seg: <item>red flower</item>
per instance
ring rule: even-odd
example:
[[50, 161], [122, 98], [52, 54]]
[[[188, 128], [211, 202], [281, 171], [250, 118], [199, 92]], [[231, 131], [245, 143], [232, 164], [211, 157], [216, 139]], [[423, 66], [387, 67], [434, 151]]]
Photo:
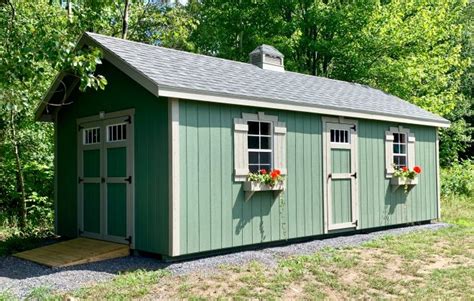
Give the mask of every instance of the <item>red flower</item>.
[[282, 172], [278, 169], [274, 169], [274, 172], [278, 175], [282, 174], [280, 173]]
[[276, 179], [279, 175], [275, 170], [271, 172], [270, 175], [272, 179]]
[[419, 174], [423, 171], [422, 170], [420, 166], [415, 166], [413, 169], [413, 171], [417, 173], [418, 174]]
[[260, 174], [265, 175], [263, 174], [267, 174], [267, 171], [265, 169], [261, 169], [260, 172]]
[[408, 171], [408, 169], [405, 165], [402, 169], [404, 172]]

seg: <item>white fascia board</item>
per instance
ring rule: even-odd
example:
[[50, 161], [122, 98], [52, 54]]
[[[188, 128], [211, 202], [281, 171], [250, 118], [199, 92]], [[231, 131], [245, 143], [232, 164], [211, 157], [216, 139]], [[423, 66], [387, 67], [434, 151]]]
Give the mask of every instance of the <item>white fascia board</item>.
[[449, 127], [449, 123], [399, 117], [372, 113], [348, 110], [343, 108], [339, 109], [335, 109], [319, 106], [312, 104], [298, 104], [273, 100], [269, 99], [253, 99], [235, 96], [229, 96], [217, 94], [205, 93], [201, 91], [163, 86], [159, 86], [158, 96], [202, 101], [236, 105], [258, 107], [293, 111], [315, 113], [323, 115], [342, 116], [346, 117], [402, 123], [445, 128]]
[[65, 77], [66, 73], [64, 72], [63, 72], [58, 73], [58, 74], [49, 88], [43, 95], [40, 102], [35, 109], [35, 120], [38, 121], [50, 121], [43, 117], [43, 113], [52, 96], [60, 84], [61, 80]]
[[86, 43], [87, 45], [96, 47], [101, 49], [103, 53], [103, 58], [108, 61], [118, 69], [138, 83], [155, 96], [158, 96], [158, 84], [156, 83], [146, 75], [142, 72], [127, 62], [119, 56], [109, 49], [96, 41], [91, 37], [85, 33], [83, 43]]

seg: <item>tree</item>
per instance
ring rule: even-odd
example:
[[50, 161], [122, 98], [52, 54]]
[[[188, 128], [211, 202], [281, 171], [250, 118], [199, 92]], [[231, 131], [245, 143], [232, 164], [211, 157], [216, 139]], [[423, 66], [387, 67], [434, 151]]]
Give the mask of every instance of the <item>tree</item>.
[[33, 140], [31, 136], [38, 136], [43, 130], [52, 131], [47, 125], [37, 127], [33, 119], [33, 112], [35, 107], [57, 70], [65, 70], [77, 75], [81, 80], [81, 87], [105, 87], [106, 81], [102, 76], [94, 74], [96, 64], [100, 62], [100, 52], [96, 50], [74, 50], [76, 37], [67, 34], [70, 29], [67, 16], [63, 10], [53, 7], [45, 1], [39, 1], [34, 4], [28, 1], [8, 1], [5, 5], [0, 6], [0, 21], [2, 28], [8, 29], [0, 32], [0, 113], [3, 128], [2, 151], [8, 152], [10, 148], [15, 162], [15, 171], [16, 193], [12, 194], [17, 212], [19, 224], [22, 229], [26, 226], [27, 192], [25, 185], [23, 152], [28, 150], [31, 144], [25, 142]]
[[107, 82], [105, 78], [95, 72], [96, 65], [100, 63], [101, 52], [96, 49], [76, 49], [76, 42], [84, 31], [92, 31], [114, 36], [126, 36], [131, 39], [186, 49], [191, 49], [193, 45], [186, 40], [194, 24], [182, 7], [174, 9], [160, 8], [155, 4], [138, 1], [130, 6], [128, 31], [122, 22], [116, 22], [123, 18], [123, 7], [119, 2], [111, 0], [96, 1], [90, 0], [68, 1], [64, 8], [59, 1], [38, 0], [34, 2], [26, 0], [0, 2], [0, 27], [6, 29], [0, 31], [0, 161], [2, 167], [0, 171], [0, 210], [18, 218], [19, 224], [23, 229], [27, 223], [27, 213], [33, 206], [27, 205], [37, 200], [52, 204], [52, 192], [53, 130], [50, 124], [34, 122], [34, 110], [57, 73], [62, 70], [80, 78], [80, 90], [89, 88], [104, 89]]
[[448, 131], [442, 131], [442, 162], [455, 161], [472, 140], [469, 119], [469, 107], [472, 102], [472, 17], [473, 5], [464, 0], [421, 1], [393, 1], [371, 0], [354, 1], [332, 0], [278, 0], [240, 1], [235, 5], [222, 0], [190, 1], [189, 11], [200, 23], [190, 37], [199, 52], [235, 60], [248, 61], [248, 53], [259, 44], [265, 43], [275, 45], [285, 56], [285, 69], [293, 71], [366, 84], [402, 98], [427, 110], [453, 120], [453, 125]]

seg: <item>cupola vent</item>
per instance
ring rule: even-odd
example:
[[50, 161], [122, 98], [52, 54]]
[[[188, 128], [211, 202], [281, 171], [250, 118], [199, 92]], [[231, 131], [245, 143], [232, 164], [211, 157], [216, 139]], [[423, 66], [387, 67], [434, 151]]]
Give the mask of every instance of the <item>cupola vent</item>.
[[259, 46], [255, 49], [249, 54], [250, 59], [250, 63], [260, 67], [260, 68], [265, 69], [284, 72], [284, 55], [272, 46], [263, 44], [263, 45]]

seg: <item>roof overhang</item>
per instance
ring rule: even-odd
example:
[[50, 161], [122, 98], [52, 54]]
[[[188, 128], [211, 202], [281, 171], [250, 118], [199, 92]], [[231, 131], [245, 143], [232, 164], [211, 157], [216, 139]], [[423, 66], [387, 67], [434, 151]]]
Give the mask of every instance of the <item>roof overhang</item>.
[[[126, 74], [154, 95], [158, 97], [158, 85], [152, 80], [105, 47], [97, 42], [86, 33], [84, 33], [77, 44], [76, 49], [79, 49], [85, 46], [95, 47], [101, 49], [103, 54], [103, 59], [107, 60], [113, 65]], [[35, 119], [38, 121], [53, 121], [54, 112], [60, 103], [59, 100], [54, 98], [54, 96], [60, 93], [64, 86], [64, 80], [70, 77], [75, 77], [74, 75], [64, 72], [60, 72], [44, 95], [40, 103], [35, 110]], [[67, 86], [68, 91], [67, 98], [79, 83], [79, 80], [72, 85]]]
[[415, 118], [404, 118], [399, 116], [362, 111], [348, 110], [342, 107], [318, 106], [310, 103], [300, 104], [294, 102], [281, 100], [257, 98], [242, 97], [238, 95], [227, 95], [220, 93], [212, 93], [207, 91], [191, 90], [193, 89], [169, 87], [161, 85], [159, 88], [159, 96], [173, 98], [194, 100], [218, 103], [276, 109], [282, 110], [304, 112], [315, 113], [323, 115], [338, 116], [385, 121], [400, 123], [413, 124], [436, 127], [449, 127], [450, 123], [448, 120], [446, 122]]
[[[155, 96], [202, 101], [209, 102], [238, 105], [294, 111], [315, 113], [323, 115], [338, 116], [403, 123], [445, 128], [450, 126], [449, 120], [442, 120], [438, 121], [430, 119], [424, 119], [416, 117], [403, 117], [393, 114], [384, 114], [361, 110], [349, 110], [343, 107], [336, 107], [322, 106], [312, 103], [299, 103], [277, 99], [252, 98], [252, 97], [223, 93], [218, 93], [210, 91], [205, 91], [186, 88], [159, 85], [153, 80], [106, 47], [99, 43], [85, 32], [78, 43], [77, 48], [83, 47], [86, 45], [99, 48], [103, 53], [103, 58], [134, 80]], [[72, 76], [65, 73], [60, 73], [44, 96], [42, 101], [36, 110], [36, 120], [51, 121], [52, 119], [48, 104], [57, 101], [52, 96], [58, 93], [58, 88], [67, 76]], [[75, 85], [69, 92], [68, 97], [71, 92]]]

